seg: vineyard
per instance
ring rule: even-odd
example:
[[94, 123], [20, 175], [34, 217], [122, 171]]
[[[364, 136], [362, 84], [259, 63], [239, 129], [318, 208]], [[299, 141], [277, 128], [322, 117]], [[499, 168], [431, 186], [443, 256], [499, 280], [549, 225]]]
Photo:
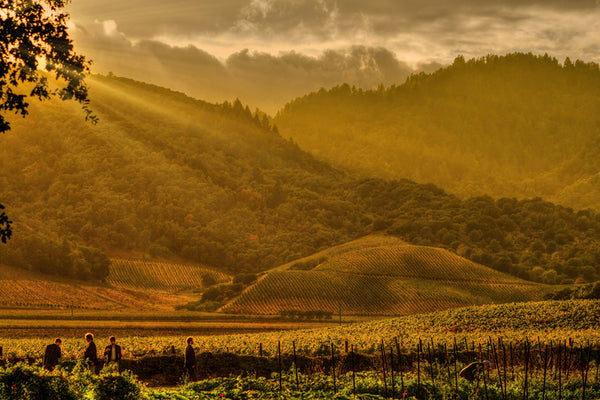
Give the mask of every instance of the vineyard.
[[[557, 343], [568, 337], [577, 343], [600, 343], [600, 301], [588, 300], [553, 301], [491, 305], [453, 309], [427, 314], [402, 317], [325, 328], [252, 334], [213, 336], [199, 336], [195, 338], [196, 351], [227, 352], [243, 355], [259, 355], [261, 347], [265, 355], [274, 355], [280, 341], [283, 353], [291, 353], [294, 341], [299, 353], [308, 356], [318, 355], [332, 342], [337, 349], [344, 349], [346, 341], [359, 352], [365, 354], [377, 354], [382, 340], [388, 345], [398, 340], [401, 346], [412, 347], [421, 339], [426, 343], [432, 340], [440, 345], [451, 346], [455, 337], [459, 343], [487, 343], [490, 336], [514, 343], [523, 343], [527, 337], [533, 340], [540, 336], [542, 344]], [[181, 355], [185, 347], [185, 334], [180, 336], [152, 336], [144, 337], [132, 336], [119, 338], [120, 343], [130, 356], [134, 354], [138, 357], [172, 351], [172, 347]], [[17, 339], [1, 338], [5, 353], [17, 358], [38, 357], [48, 339]], [[65, 357], [74, 359], [81, 353], [85, 344], [81, 339], [68, 339], [63, 341], [63, 353]], [[187, 333], [194, 335], [194, 328], [190, 328]], [[98, 338], [101, 343], [106, 342], [108, 338]]]
[[300, 269], [313, 268], [317, 265], [336, 256], [353, 251], [385, 246], [399, 246], [406, 245], [406, 242], [397, 237], [388, 235], [376, 234], [371, 234], [355, 240], [331, 247], [306, 257], [287, 263], [273, 269], [272, 271], [279, 270]]
[[208, 277], [215, 283], [219, 283], [229, 281], [230, 277], [225, 274], [203, 266], [162, 262], [157, 262], [137, 260], [117, 259], [112, 259], [108, 281], [114, 284], [134, 288], [141, 288], [158, 290], [173, 291], [201, 288], [203, 287], [203, 278]]
[[[325, 329], [216, 337], [195, 337], [199, 373], [203, 381], [182, 386], [175, 390], [145, 389], [147, 398], [166, 399], [245, 399], [249, 398], [266, 399], [388, 398], [505, 400], [510, 399], [591, 399], [600, 397], [599, 349], [600, 301], [546, 302], [473, 307]], [[181, 379], [185, 337], [147, 338], [118, 338], [125, 351], [123, 366], [151, 381], [158, 375], [172, 374], [171, 379]], [[46, 342], [39, 340], [3, 341], [6, 356], [9, 360], [18, 356], [39, 358]], [[459, 377], [460, 370], [470, 363], [489, 359], [491, 367], [476, 374], [479, 378], [472, 381]], [[64, 342], [65, 358], [72, 360], [83, 352], [84, 345], [81, 340]], [[34, 352], [27, 353], [33, 344], [36, 348]]]
[[525, 284], [530, 283], [472, 262], [446, 250], [442, 249], [422, 246], [402, 245], [400, 246], [381, 246], [347, 252], [321, 264], [314, 270], [364, 275], [378, 275], [411, 279], [443, 280], [460, 282], [464, 281], [493, 283], [495, 282]]
[[[515, 301], [539, 300], [548, 287], [515, 278], [474, 263], [442, 249], [405, 245], [385, 245], [355, 249], [320, 258], [321, 262], [306, 270], [294, 268], [297, 263], [275, 269], [233, 301], [222, 308], [222, 312], [248, 314], [276, 314], [283, 311], [296, 310], [300, 311], [319, 310], [354, 315], [405, 315], [435, 311], [458, 307]], [[312, 265], [305, 260], [302, 265]]]
[[181, 300], [155, 291], [137, 290], [115, 287], [111, 285], [95, 285], [74, 281], [66, 283], [55, 280], [48, 280], [48, 277], [35, 273], [19, 269], [2, 266], [0, 270], [0, 308], [67, 308], [90, 309], [158, 309], [172, 306]]

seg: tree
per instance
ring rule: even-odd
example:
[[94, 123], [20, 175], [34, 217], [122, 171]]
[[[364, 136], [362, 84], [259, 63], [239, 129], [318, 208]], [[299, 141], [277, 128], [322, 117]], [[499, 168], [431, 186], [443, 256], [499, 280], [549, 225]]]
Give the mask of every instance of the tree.
[[[0, 134], [10, 130], [10, 124], [4, 117], [5, 112], [13, 112], [24, 116], [28, 114], [28, 97], [44, 100], [55, 97], [65, 100], [74, 100], [80, 103], [85, 113], [85, 118], [95, 123], [97, 118], [88, 107], [88, 92], [83, 80], [89, 69], [89, 62], [82, 56], [75, 54], [72, 42], [68, 35], [67, 24], [68, 15], [61, 11], [69, 0], [0, 0]], [[0, 213], [0, 239], [4, 244], [11, 235], [10, 222], [4, 213]], [[53, 76], [56, 82], [49, 80]]]
[[[11, 235], [11, 222], [3, 211], [1, 211], [0, 214], [0, 240], [2, 243], [6, 243], [7, 239], [9, 239]], [[4, 210], [4, 205], [3, 207], [0, 203], [0, 210]]]

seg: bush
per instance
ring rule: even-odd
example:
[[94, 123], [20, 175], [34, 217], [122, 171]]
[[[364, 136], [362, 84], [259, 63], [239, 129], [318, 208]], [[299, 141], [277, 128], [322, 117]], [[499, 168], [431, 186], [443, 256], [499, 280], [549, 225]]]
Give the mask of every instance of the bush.
[[250, 285], [251, 284], [257, 280], [257, 275], [253, 273], [242, 273], [244, 274], [239, 274], [234, 276], [233, 280], [233, 284], [240, 284], [246, 286]]
[[24, 400], [31, 399], [60, 400], [73, 400], [77, 399], [76, 395], [70, 387], [66, 377], [59, 375], [53, 375], [38, 367], [28, 366], [22, 364], [18, 364], [4, 369], [0, 369], [0, 398], [4, 400]]
[[93, 389], [94, 397], [97, 400], [137, 400], [142, 398], [141, 384], [138, 383], [132, 373], [127, 370], [120, 375], [116, 373], [112, 373], [101, 376], [96, 382]]

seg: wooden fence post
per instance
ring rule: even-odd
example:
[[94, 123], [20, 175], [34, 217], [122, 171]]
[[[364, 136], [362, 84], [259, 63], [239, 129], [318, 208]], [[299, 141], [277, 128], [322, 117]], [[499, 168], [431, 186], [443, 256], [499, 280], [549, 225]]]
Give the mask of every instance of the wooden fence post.
[[356, 392], [355, 373], [355, 361], [354, 356], [355, 358], [354, 349], [354, 345], [352, 345], [351, 348], [351, 362], [352, 374], [353, 388], [353, 392], [355, 398], [356, 396]]
[[386, 365], [386, 361], [384, 345], [383, 339], [381, 342], [381, 354], [382, 366], [383, 374], [384, 392], [384, 396], [387, 400], [388, 396], [387, 394], [388, 392], [387, 388]]
[[398, 368], [400, 373], [401, 383], [401, 388], [402, 394], [401, 392], [401, 397], [404, 398], [404, 383], [403, 374], [402, 361], [399, 343], [397, 338], [396, 336], [395, 341], [398, 357]]
[[548, 346], [546, 343], [544, 354], [544, 362], [543, 379], [542, 396], [542, 400], [545, 400], [546, 396], [545, 394], [546, 388], [546, 380], [548, 361]]
[[281, 343], [282, 342], [278, 341], [278, 356], [279, 374], [279, 384], [280, 392], [282, 392], [282, 368], [281, 349]]
[[335, 364], [334, 345], [332, 341], [331, 346], [331, 363], [332, 373], [333, 379], [334, 393], [337, 393], [336, 379], [335, 370]]
[[296, 352], [295, 341], [292, 342], [293, 346], [293, 349], [294, 365], [296, 381], [297, 389], [300, 390], [299, 379], [298, 373], [297, 358]]
[[395, 399], [395, 385], [394, 366], [394, 357], [393, 348], [394, 347], [390, 346], [390, 369], [391, 375], [392, 395], [392, 399]]

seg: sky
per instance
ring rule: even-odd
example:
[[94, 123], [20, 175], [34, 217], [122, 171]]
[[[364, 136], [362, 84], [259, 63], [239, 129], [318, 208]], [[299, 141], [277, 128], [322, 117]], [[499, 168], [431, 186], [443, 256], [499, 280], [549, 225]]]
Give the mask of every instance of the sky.
[[429, 72], [451, 63], [458, 54], [468, 58], [519, 51], [551, 55], [562, 61], [566, 57], [600, 63], [600, 0], [294, 0], [72, 0], [68, 7], [71, 18], [69, 25], [77, 50], [93, 60], [92, 71], [105, 74], [109, 72], [182, 91], [196, 98], [216, 102], [239, 98], [245, 103], [273, 114], [288, 101], [312, 91], [345, 83], [368, 89], [381, 85], [402, 84], [409, 74], [421, 71]]

